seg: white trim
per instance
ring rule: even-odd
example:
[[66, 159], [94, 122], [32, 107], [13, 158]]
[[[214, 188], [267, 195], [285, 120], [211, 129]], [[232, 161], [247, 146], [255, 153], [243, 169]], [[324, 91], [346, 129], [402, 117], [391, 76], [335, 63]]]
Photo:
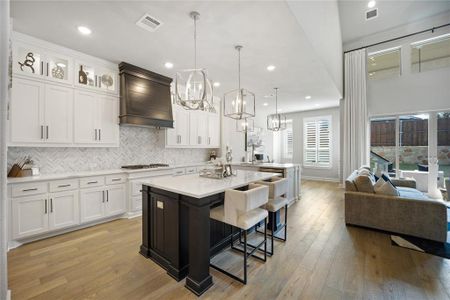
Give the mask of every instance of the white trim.
[[401, 50], [402, 46], [395, 46], [397, 47], [393, 47], [385, 49], [372, 52], [367, 54], [368, 57], [373, 56], [375, 56], [385, 54], [396, 51]]
[[[307, 117], [303, 119], [303, 155], [302, 160], [303, 164], [301, 165], [305, 168], [316, 169], [333, 169], [332, 154], [333, 150], [332, 137], [333, 136], [332, 115], [324, 115], [326, 116]], [[323, 120], [329, 121], [329, 163], [326, 165], [318, 165], [316, 161], [314, 164], [306, 162], [305, 156], [307, 147], [306, 146], [307, 142], [306, 131], [306, 127], [307, 129], [306, 123], [311, 122], [317, 122]], [[318, 139], [316, 135], [316, 144], [318, 143]], [[316, 154], [317, 156], [318, 149], [316, 149]], [[318, 146], [315, 147], [318, 148]]]
[[418, 46], [425, 45], [438, 40], [445, 39], [450, 37], [450, 33], [449, 33], [438, 36], [429, 38], [424, 40], [418, 41], [409, 44], [412, 46]]

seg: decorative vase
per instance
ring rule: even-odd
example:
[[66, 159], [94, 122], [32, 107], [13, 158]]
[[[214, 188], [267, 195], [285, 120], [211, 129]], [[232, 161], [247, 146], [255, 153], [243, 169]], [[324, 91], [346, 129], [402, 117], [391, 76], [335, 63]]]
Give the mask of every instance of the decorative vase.
[[87, 74], [83, 71], [83, 67], [84, 66], [80, 65], [79, 76], [79, 83], [82, 84], [86, 85], [88, 81]]

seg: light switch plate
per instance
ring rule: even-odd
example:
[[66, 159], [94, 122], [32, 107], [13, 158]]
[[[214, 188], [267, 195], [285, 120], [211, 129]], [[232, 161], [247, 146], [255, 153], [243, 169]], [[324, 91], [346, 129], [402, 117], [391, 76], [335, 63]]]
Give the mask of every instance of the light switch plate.
[[157, 208], [162, 209], [164, 209], [164, 203], [161, 201], [157, 201]]

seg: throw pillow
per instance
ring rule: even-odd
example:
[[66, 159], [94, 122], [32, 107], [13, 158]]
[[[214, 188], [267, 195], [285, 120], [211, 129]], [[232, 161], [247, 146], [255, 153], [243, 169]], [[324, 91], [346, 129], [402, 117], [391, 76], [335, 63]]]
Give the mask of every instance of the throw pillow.
[[388, 182], [384, 182], [381, 186], [382, 187], [377, 188], [377, 190], [375, 190], [375, 193], [380, 194], [392, 196], [399, 196], [399, 194], [397, 190], [392, 184]]
[[358, 175], [369, 175], [370, 173], [370, 171], [364, 168], [362, 170], [361, 168], [358, 172]]
[[384, 174], [383, 174], [381, 176], [384, 181], [389, 182], [395, 189], [395, 186], [390, 179], [390, 177], [388, 175]]
[[379, 178], [374, 185], [374, 191], [376, 192], [385, 182], [383, 178]]
[[365, 175], [360, 175], [355, 178], [354, 182], [358, 191], [361, 192], [370, 193], [375, 193], [372, 181], [369, 176]]

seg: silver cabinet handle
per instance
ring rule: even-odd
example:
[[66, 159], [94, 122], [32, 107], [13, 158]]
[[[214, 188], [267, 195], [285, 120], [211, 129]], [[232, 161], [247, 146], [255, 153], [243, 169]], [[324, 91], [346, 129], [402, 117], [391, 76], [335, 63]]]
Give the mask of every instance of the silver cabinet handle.
[[91, 182], [87, 182], [87, 184], [95, 184], [99, 182], [97, 181], [89, 181]]
[[49, 135], [49, 126], [46, 126], [46, 138], [48, 141]]
[[111, 180], [114, 181], [112, 182], [119, 181], [121, 180], [121, 178], [115, 178]]
[[41, 140], [44, 139], [44, 127], [45, 126], [41, 125]]
[[53, 200], [51, 197], [50, 202], [50, 208], [51, 206], [50, 211], [52, 214], [53, 212]]
[[47, 75], [45, 76], [49, 76], [49, 63], [46, 63], [46, 73]]
[[24, 189], [22, 190], [23, 192], [36, 191], [39, 189], [37, 188], [31, 188], [29, 189]]
[[95, 75], [95, 85], [97, 88], [98, 84], [98, 77], [99, 76]]
[[212, 144], [211, 143], [211, 137], [208, 137], [208, 145]]
[[109, 190], [106, 190], [106, 201], [109, 202]]
[[106, 202], [105, 201], [105, 191], [102, 191], [102, 203]]
[[43, 75], [44, 69], [43, 62], [42, 60], [40, 64], [41, 70], [40, 71], [40, 75]]
[[45, 204], [44, 213], [47, 214], [48, 212], [48, 207], [47, 209], [48, 204], [48, 200], [46, 198], [45, 200]]
[[72, 185], [70, 184], [66, 184], [62, 185], [58, 185], [58, 188], [69, 187]]
[[97, 140], [97, 129], [95, 129], [95, 140]]
[[101, 129], [98, 129], [99, 133], [99, 139], [101, 142]]

